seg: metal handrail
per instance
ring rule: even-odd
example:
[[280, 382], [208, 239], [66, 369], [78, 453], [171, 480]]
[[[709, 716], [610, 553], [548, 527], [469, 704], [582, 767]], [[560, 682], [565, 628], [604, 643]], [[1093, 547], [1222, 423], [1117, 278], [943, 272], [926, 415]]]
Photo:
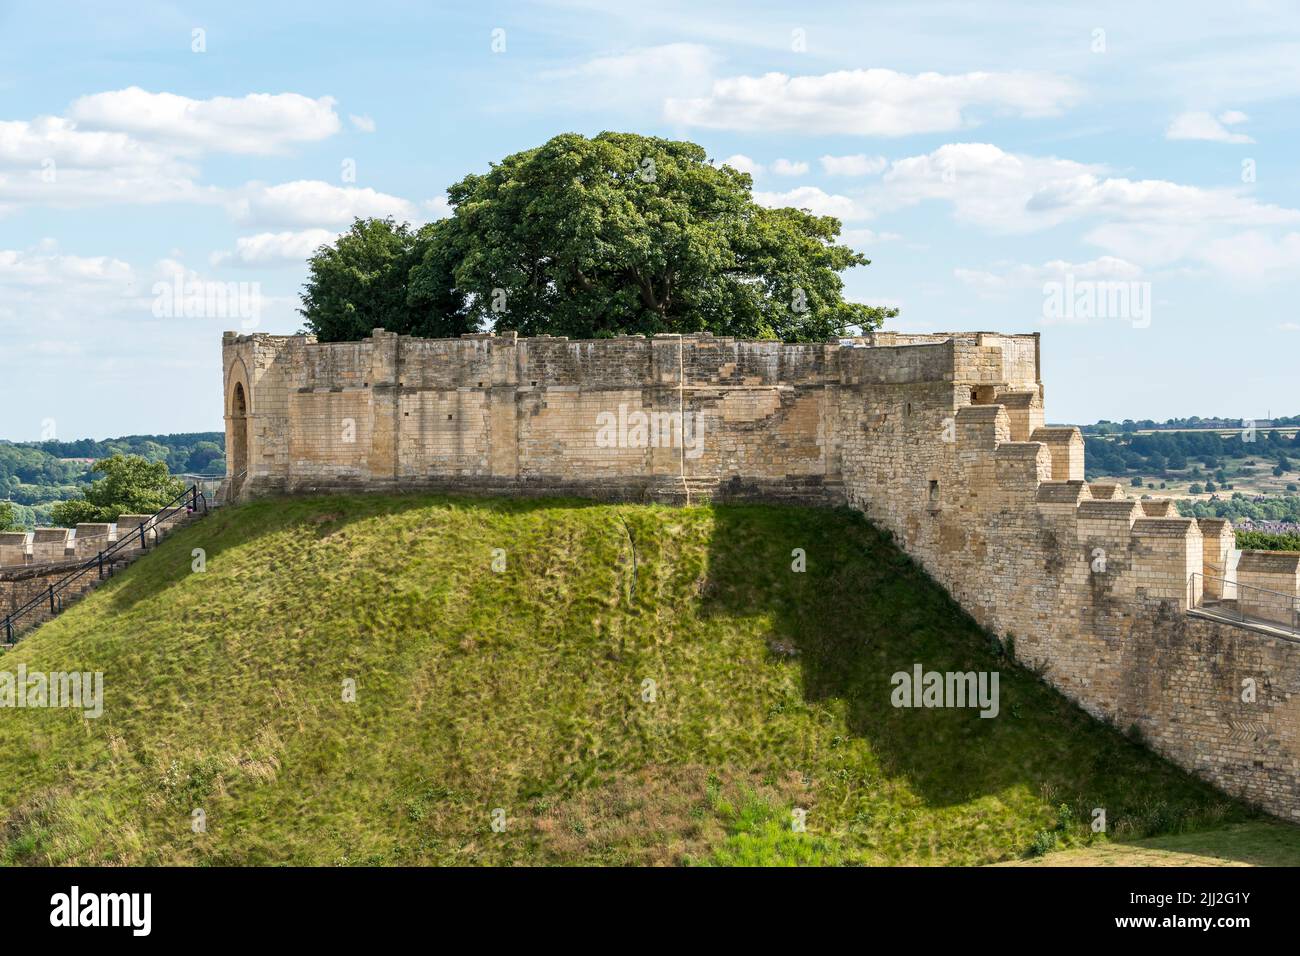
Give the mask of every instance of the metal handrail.
[[[1188, 580], [1188, 608], [1206, 609], [1204, 602], [1205, 584], [1206, 580], [1219, 582], [1221, 586], [1219, 602], [1229, 600], [1235, 603], [1235, 616], [1239, 622], [1276, 626], [1300, 633], [1300, 596], [1264, 588], [1193, 571]], [[1255, 614], [1246, 614], [1242, 609], [1242, 591], [1273, 596], [1281, 600], [1275, 601], [1247, 602], [1247, 606], [1259, 606], [1285, 608], [1290, 617], [1289, 623]], [[1215, 607], [1215, 612], [1230, 617], [1230, 611], [1221, 604]], [[1201, 601], [1195, 600], [1197, 578], [1201, 579]], [[1224, 598], [1229, 585], [1236, 590], [1236, 598]]]
[[62, 594], [73, 582], [92, 570], [97, 570], [100, 578], [104, 576], [105, 561], [111, 567], [114, 555], [126, 548], [138, 535], [141, 551], [148, 550], [148, 533], [159, 526], [165, 513], [173, 511], [172, 507], [184, 502], [189, 513], [197, 513], [201, 504], [204, 514], [209, 510], [206, 497], [196, 483], [180, 493], [152, 515], [109, 547], [102, 550], [73, 569], [65, 576], [52, 584], [0, 621], [0, 629], [7, 644], [15, 644], [14, 627], [17, 620], [48, 602], [51, 615], [56, 614], [62, 605]]

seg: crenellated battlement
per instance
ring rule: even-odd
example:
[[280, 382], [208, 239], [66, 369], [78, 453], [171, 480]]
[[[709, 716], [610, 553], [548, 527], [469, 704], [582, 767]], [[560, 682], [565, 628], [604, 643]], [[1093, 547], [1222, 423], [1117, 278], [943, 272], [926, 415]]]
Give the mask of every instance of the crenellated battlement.
[[172, 509], [156, 521], [154, 514], [122, 514], [113, 522], [78, 523], [73, 529], [39, 527], [30, 531], [0, 532], [0, 570], [46, 565], [78, 564], [96, 556], [100, 552], [135, 533], [136, 538], [124, 545], [120, 551], [140, 550], [139, 531], [141, 525], [149, 525], [145, 532], [146, 544], [158, 539], [160, 527], [164, 533], [186, 515], [184, 509]]

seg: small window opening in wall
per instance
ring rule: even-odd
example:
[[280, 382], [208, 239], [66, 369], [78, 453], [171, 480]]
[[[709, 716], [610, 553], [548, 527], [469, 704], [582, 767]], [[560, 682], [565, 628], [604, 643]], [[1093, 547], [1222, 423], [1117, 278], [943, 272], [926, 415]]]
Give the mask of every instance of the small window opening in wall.
[[906, 402], [904, 412], [905, 416], [910, 416], [912, 413], [912, 402]]
[[481, 388], [483, 387], [484, 383], [481, 381], [478, 382], [478, 387]]
[[537, 382], [538, 381], [535, 380], [531, 381], [531, 386], [535, 387], [536, 385], [537, 387]]
[[938, 510], [939, 506], [939, 482], [936, 480], [930, 480], [928, 484], [928, 492], [929, 506], [932, 512]]
[[449, 421], [453, 419], [453, 415], [449, 414], [447, 417], [447, 421], [448, 419]]

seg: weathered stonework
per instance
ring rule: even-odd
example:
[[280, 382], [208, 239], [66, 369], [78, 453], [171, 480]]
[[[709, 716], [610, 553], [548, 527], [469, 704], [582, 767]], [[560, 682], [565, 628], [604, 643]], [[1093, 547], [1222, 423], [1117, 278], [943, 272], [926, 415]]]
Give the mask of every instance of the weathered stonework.
[[[482, 335], [426, 341], [378, 331], [362, 342], [319, 344], [312, 337], [226, 334], [223, 345], [229, 478], [236, 496], [321, 490], [430, 488], [493, 493], [569, 493], [592, 497], [679, 501], [738, 498], [853, 505], [888, 530], [978, 621], [999, 635], [1014, 634], [1017, 655], [1088, 711], [1125, 729], [1136, 724], [1152, 747], [1223, 788], [1286, 818], [1300, 820], [1300, 642], [1276, 629], [1227, 625], [1201, 608], [1207, 598], [1224, 598], [1222, 579], [1231, 577], [1232, 529], [1226, 521], [1180, 518], [1169, 503], [1133, 500], [1120, 485], [1084, 481], [1083, 440], [1076, 429], [1046, 428], [1037, 335], [878, 333], [843, 343], [790, 345], [697, 335], [591, 341]], [[641, 413], [660, 416], [660, 426], [704, 421], [698, 448], [686, 441], [602, 443], [601, 423]], [[1294, 597], [1300, 578], [1295, 564], [1244, 557], [1246, 572]]]

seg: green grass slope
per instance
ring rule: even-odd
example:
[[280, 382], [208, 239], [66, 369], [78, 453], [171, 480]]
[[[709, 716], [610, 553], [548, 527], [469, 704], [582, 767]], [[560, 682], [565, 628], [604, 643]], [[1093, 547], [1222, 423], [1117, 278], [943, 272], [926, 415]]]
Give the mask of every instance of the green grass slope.
[[1295, 866], [1300, 852], [1300, 841], [1297, 837], [1297, 828], [1273, 821], [1258, 820], [1211, 830], [1162, 836], [1125, 843], [1099, 843], [1093, 846], [1070, 849], [1001, 865], [1068, 867], [1132, 867], [1137, 866], [1182, 867]]
[[[0, 861], [38, 864], [989, 863], [1087, 842], [1092, 807], [1105, 807], [1112, 839], [1186, 832], [1250, 819], [1250, 812], [1083, 714], [1018, 666], [891, 542], [854, 512], [758, 506], [677, 509], [558, 501], [478, 501], [421, 496], [273, 500], [222, 510], [186, 529], [0, 658], [0, 669], [104, 671], [104, 716], [92, 721], [70, 710], [0, 710]], [[974, 710], [893, 709], [889, 675], [919, 662], [928, 669], [1001, 671], [1001, 716], [982, 720]], [[807, 551], [807, 572], [791, 571], [793, 548]], [[205, 550], [206, 571], [191, 570], [196, 548]], [[806, 810], [806, 832], [791, 827], [794, 811]], [[494, 548], [505, 550], [505, 571], [493, 571]], [[194, 832], [193, 810], [205, 813], [206, 832]], [[345, 681], [355, 681], [356, 701], [344, 700]]]

